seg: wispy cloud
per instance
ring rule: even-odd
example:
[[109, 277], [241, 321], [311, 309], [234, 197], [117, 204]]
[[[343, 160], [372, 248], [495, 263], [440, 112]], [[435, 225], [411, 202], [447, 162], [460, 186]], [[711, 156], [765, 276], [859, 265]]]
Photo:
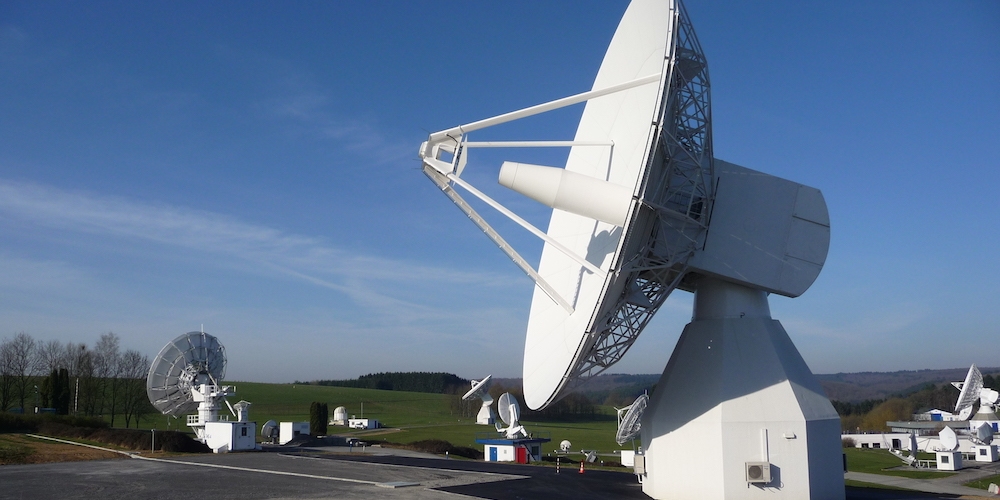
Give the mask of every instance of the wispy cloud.
[[414, 291], [413, 282], [427, 283], [429, 288], [460, 284], [493, 287], [506, 287], [519, 282], [508, 276], [490, 273], [472, 273], [367, 255], [354, 254], [314, 237], [292, 234], [273, 228], [249, 223], [227, 215], [182, 207], [142, 202], [120, 197], [69, 191], [41, 185], [0, 180], [0, 216], [63, 231], [104, 235], [180, 247], [250, 263], [259, 270], [283, 275], [344, 293], [360, 305], [380, 308], [413, 318], [440, 316], [444, 309], [388, 290]]

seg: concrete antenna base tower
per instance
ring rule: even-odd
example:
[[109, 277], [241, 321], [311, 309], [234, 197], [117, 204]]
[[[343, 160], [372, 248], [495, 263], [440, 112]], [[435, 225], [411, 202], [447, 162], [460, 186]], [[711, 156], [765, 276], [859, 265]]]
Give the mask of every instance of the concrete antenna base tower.
[[771, 318], [765, 292], [703, 277], [697, 285], [693, 321], [686, 326], [650, 400], [641, 425], [646, 474], [642, 486], [645, 494], [658, 499], [704, 498], [843, 499], [845, 495], [842, 468], [839, 417], [779, 322]]

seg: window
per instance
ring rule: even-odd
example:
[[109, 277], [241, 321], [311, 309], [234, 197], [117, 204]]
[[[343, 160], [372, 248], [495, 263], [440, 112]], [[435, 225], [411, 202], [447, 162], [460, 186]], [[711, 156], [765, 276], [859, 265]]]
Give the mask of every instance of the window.
[[880, 448], [880, 443], [874, 443], [873, 446], [873, 448], [878, 449]]
[[246, 427], [242, 427], [241, 430], [241, 435], [242, 437], [246, 437], [247, 435], [247, 429]]
[[941, 462], [945, 464], [948, 464], [949, 462], [949, 457], [946, 455], [941, 455], [940, 458]]
[[985, 448], [980, 448], [979, 451], [979, 455], [981, 455], [985, 456], [987, 451]]

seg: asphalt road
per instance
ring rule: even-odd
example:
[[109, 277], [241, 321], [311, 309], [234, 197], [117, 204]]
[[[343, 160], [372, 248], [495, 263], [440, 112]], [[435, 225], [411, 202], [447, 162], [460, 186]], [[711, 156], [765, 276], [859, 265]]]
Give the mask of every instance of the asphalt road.
[[[0, 499], [64, 500], [101, 498], [110, 499], [146, 499], [210, 498], [214, 500], [297, 499], [368, 499], [375, 498], [436, 499], [479, 498], [505, 500], [541, 498], [575, 500], [614, 498], [629, 499], [647, 499], [633, 475], [625, 472], [591, 471], [579, 475], [577, 468], [563, 468], [558, 475], [553, 468], [417, 457], [354, 455], [329, 455], [302, 450], [294, 453], [261, 452], [174, 457], [167, 460], [130, 459], [9, 466], [0, 467]], [[854, 500], [885, 500], [957, 498], [952, 496], [857, 488], [848, 488], [848, 498]]]

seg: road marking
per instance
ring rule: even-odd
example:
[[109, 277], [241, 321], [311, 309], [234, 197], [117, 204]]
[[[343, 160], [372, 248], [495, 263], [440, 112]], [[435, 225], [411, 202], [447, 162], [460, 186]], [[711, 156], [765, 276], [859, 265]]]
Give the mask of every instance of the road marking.
[[261, 469], [214, 464], [147, 457], [134, 455], [133, 458], [152, 461], [185, 465], [199, 466], [223, 469], [279, 475], [345, 482], [378, 486], [380, 482], [345, 478], [291, 472], [287, 472]]
[[117, 450], [82, 443], [34, 434], [24, 434], [27, 436], [45, 440], [55, 441], [57, 442], [85, 447], [120, 454], [131, 457], [135, 457], [133, 453]]
[[532, 476], [528, 476], [502, 473], [497, 473], [478, 471], [462, 470], [410, 465], [394, 464], [343, 459], [333, 456], [326, 458], [285, 454], [283, 453], [277, 453], [278, 456], [300, 459], [323, 460], [334, 460], [343, 462], [362, 463], [366, 465], [373, 465], [393, 467], [401, 467], [426, 470], [472, 474], [496, 476], [499, 476], [511, 479], [526, 479]]

